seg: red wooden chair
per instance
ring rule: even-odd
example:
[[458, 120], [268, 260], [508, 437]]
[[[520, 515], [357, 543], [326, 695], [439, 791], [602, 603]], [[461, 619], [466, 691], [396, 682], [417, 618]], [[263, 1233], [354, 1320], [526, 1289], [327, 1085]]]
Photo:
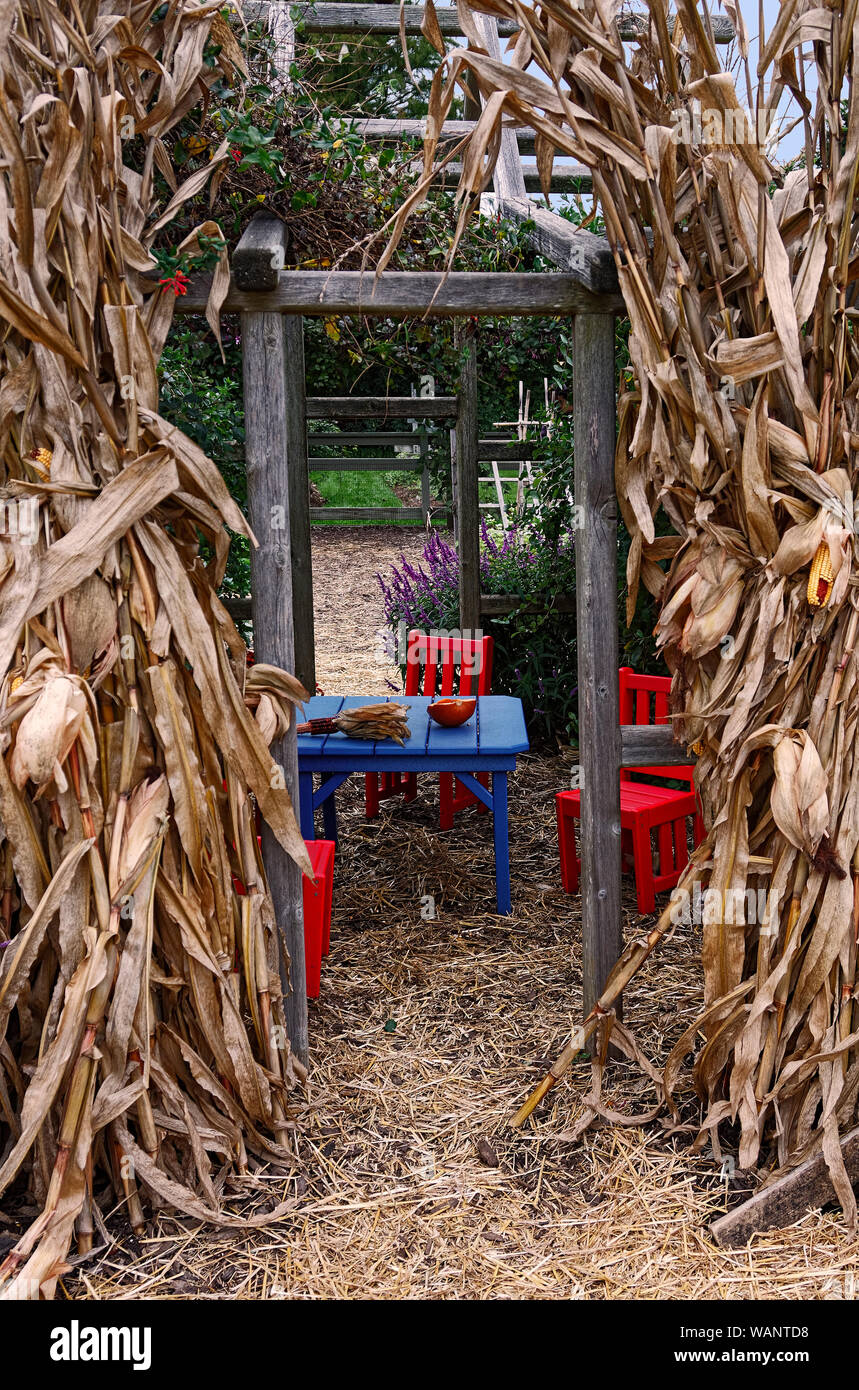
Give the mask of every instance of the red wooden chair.
[[[688, 860], [687, 817], [693, 820], [693, 843], [697, 846], [705, 835], [694, 788], [693, 767], [661, 765], [633, 769], [635, 773], [657, 781], [636, 781], [631, 770], [622, 769], [620, 786], [622, 847], [627, 865], [631, 856], [635, 875], [638, 911], [644, 915], [654, 911], [656, 894], [674, 888]], [[638, 674], [626, 666], [620, 669], [620, 724], [667, 724], [671, 678]], [[566, 893], [577, 891], [580, 865], [575, 846], [574, 821], [580, 817], [580, 790], [557, 793], [556, 802], [562, 881]], [[664, 779], [689, 783], [689, 790], [667, 787]], [[655, 832], [658, 871], [654, 873], [654, 858], [650, 832]]]
[[[413, 630], [408, 633], [405, 696], [425, 695], [434, 697], [486, 695], [490, 693], [494, 645], [492, 637], [486, 636], [480, 639], [455, 638]], [[401, 794], [408, 803], [417, 796], [417, 773], [366, 774], [365, 785], [366, 816], [370, 818], [377, 816], [381, 800]], [[487, 807], [451, 773], [440, 773], [440, 827], [451, 830], [455, 812], [476, 802], [479, 813], [486, 813]], [[489, 774], [479, 774], [480, 783], [489, 788]], [[459, 671], [458, 689], [453, 688]]]
[[[306, 991], [308, 998], [317, 998], [320, 994], [322, 957], [329, 955], [333, 889], [334, 858], [336, 846], [333, 841], [314, 840], [305, 842], [311, 862], [314, 878], [302, 877], [303, 897]], [[233, 874], [233, 884], [238, 895], [245, 896], [247, 887]], [[257, 811], [257, 828], [259, 828], [259, 815]]]

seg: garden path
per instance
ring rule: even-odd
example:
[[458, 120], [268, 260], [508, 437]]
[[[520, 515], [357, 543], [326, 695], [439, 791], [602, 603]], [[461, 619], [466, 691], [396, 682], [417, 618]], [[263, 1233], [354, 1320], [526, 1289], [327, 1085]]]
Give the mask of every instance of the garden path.
[[412, 564], [420, 561], [426, 534], [421, 527], [317, 525], [312, 532], [317, 684], [325, 694], [347, 693], [386, 696], [400, 689], [397, 670], [383, 649], [384, 618], [381, 592], [375, 575], [385, 571], [404, 554]]

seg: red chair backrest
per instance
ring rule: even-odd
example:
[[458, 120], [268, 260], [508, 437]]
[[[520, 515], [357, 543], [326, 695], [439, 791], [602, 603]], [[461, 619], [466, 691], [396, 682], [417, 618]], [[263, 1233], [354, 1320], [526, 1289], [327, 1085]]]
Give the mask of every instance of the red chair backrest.
[[[669, 724], [669, 698], [672, 678], [635, 673], [631, 667], [624, 667], [619, 669], [620, 701], [620, 725]], [[694, 787], [693, 765], [635, 767], [634, 772], [648, 777], [687, 781]], [[621, 780], [631, 780], [629, 770], [622, 770]]]
[[[405, 695], [448, 696], [463, 696], [490, 694], [494, 643], [491, 635], [479, 639], [466, 639], [412, 630], [408, 633]], [[457, 669], [459, 673], [458, 688], [454, 688]]]

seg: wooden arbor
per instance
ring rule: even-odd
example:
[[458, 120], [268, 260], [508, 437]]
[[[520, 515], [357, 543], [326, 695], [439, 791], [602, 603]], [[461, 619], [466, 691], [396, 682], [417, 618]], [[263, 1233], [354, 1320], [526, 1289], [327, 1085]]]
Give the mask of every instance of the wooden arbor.
[[[616, 431], [614, 324], [622, 305], [616, 286], [606, 288], [605, 246], [583, 233], [579, 269], [574, 273], [513, 274], [388, 272], [380, 274], [283, 271], [283, 226], [277, 219], [264, 213], [249, 226], [234, 254], [232, 284], [222, 311], [241, 313], [249, 520], [260, 545], [252, 557], [252, 612], [255, 647], [261, 659], [294, 670], [307, 660], [296, 649], [293, 615], [297, 606], [312, 604], [301, 316], [333, 315], [471, 317], [477, 315], [570, 316], [574, 326], [575, 493], [583, 523], [577, 539], [578, 682], [580, 717], [580, 784], [599, 791], [583, 799], [581, 827], [584, 1008], [590, 1009], [622, 947], [619, 768], [688, 760], [686, 752], [672, 743], [670, 727], [618, 727], [617, 516], [613, 471]], [[263, 852], [277, 916], [292, 961], [291, 978], [285, 982], [287, 1020], [292, 1043], [300, 1058], [308, 1056], [301, 885], [299, 872], [270, 835], [263, 835]], [[458, 456], [461, 562], [468, 579], [463, 588], [461, 625], [479, 627], [482, 601], [479, 584], [477, 506], [478, 456]], [[295, 803], [299, 796], [294, 728], [273, 752]], [[176, 305], [181, 313], [203, 313], [208, 288], [201, 276]], [[474, 355], [465, 359], [461, 410], [476, 398]], [[476, 439], [476, 431], [463, 430], [462, 439]]]

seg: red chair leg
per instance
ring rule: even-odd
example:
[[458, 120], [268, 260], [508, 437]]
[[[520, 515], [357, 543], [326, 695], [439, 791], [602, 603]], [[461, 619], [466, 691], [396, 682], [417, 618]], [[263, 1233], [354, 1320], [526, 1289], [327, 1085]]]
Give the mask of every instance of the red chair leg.
[[378, 815], [379, 809], [379, 784], [377, 774], [367, 773], [365, 776], [365, 809], [367, 818], [372, 818]]
[[453, 806], [454, 792], [454, 775], [450, 773], [441, 773], [439, 777], [440, 799], [440, 829], [452, 829], [454, 814]]
[[575, 839], [575, 817], [565, 814], [562, 802], [556, 798], [556, 809], [562, 885], [566, 893], [573, 894], [578, 888], [580, 864], [576, 854]]
[[417, 793], [417, 773], [407, 773], [403, 775], [402, 781], [404, 790], [404, 801], [410, 802], [416, 799]]
[[637, 904], [639, 912], [643, 915], [651, 913], [655, 906], [655, 890], [650, 833], [650, 828], [644, 822], [638, 821], [632, 830], [634, 852]]
[[659, 825], [657, 830], [658, 862], [660, 876], [665, 875], [672, 876], [675, 866], [675, 862], [672, 826], [670, 821]]
[[684, 869], [689, 859], [687, 840], [687, 820], [685, 816], [673, 822], [674, 850], [674, 867], [678, 874]]

